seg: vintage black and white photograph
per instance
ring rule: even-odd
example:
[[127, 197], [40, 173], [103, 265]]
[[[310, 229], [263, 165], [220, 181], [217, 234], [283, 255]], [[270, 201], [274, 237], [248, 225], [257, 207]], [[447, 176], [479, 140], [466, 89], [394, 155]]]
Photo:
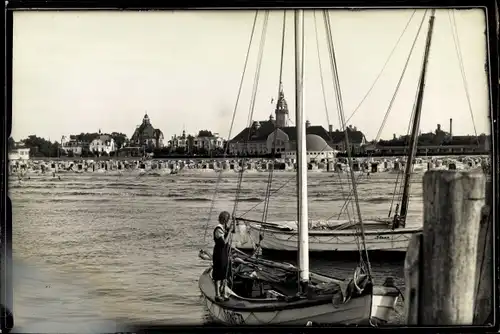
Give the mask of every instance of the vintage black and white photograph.
[[15, 317], [11, 333], [90, 333], [124, 331], [127, 324], [185, 325], [392, 326], [486, 325], [493, 322], [492, 235], [492, 110], [489, 41], [488, 11], [484, 8], [435, 8], [333, 9], [314, 9], [94, 11], [76, 10], [14, 11], [13, 16], [12, 85], [12, 129], [8, 142], [8, 195], [12, 203], [12, 296], [2, 301]]

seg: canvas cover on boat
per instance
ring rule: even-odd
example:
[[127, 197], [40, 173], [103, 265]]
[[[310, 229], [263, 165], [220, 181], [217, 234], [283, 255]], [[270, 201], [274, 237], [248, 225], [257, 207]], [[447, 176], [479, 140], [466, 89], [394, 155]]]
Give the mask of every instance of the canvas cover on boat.
[[259, 265], [251, 263], [245, 263], [238, 261], [237, 256], [233, 261], [233, 275], [238, 276], [252, 278], [256, 279], [260, 281], [265, 282], [279, 284], [295, 283], [297, 279], [296, 277], [296, 273], [290, 271], [286, 271], [278, 268], [271, 268], [264, 265]]
[[[247, 279], [256, 280], [262, 283], [267, 283], [279, 290], [288, 297], [296, 295], [298, 286], [298, 271], [292, 266], [288, 269], [277, 268], [266, 264], [265, 260], [260, 264], [257, 259], [251, 259], [254, 263], [249, 262], [235, 255], [232, 262], [233, 271], [231, 279], [235, 281], [239, 279]], [[309, 297], [330, 295], [335, 303], [341, 303], [347, 301], [355, 295], [364, 293], [353, 288], [353, 280], [349, 279], [339, 284], [334, 281], [322, 282], [314, 282], [309, 286], [308, 293]], [[250, 258], [246, 258], [248, 261]]]

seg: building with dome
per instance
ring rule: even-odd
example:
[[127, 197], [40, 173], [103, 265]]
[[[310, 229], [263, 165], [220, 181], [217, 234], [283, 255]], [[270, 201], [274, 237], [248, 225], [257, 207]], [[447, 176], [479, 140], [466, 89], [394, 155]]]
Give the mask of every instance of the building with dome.
[[[314, 162], [318, 162], [327, 161], [335, 158], [336, 151], [321, 137], [317, 135], [313, 134], [306, 134], [306, 149], [307, 163]], [[296, 142], [294, 142], [289, 144], [287, 149], [285, 150], [284, 157], [291, 160], [296, 160]]]
[[[291, 157], [294, 153], [290, 152], [296, 148], [296, 126], [288, 126], [288, 117], [289, 113], [282, 87], [280, 87], [280, 91], [275, 111], [276, 119], [271, 114], [268, 120], [262, 121], [253, 121], [252, 125], [244, 129], [237, 135], [229, 141], [229, 154], [234, 155], [265, 155], [273, 152], [273, 142], [275, 152], [283, 157]], [[324, 159], [332, 155], [334, 151], [344, 152], [348, 149], [345, 143], [345, 131], [333, 130], [332, 124], [327, 131], [323, 126], [311, 125], [309, 121], [306, 121], [307, 146], [311, 148], [311, 152], [316, 152], [321, 145], [325, 148], [322, 151], [326, 156], [318, 160]], [[346, 129], [349, 137], [349, 148], [354, 152], [361, 152], [362, 147], [366, 142], [365, 135], [354, 127], [351, 126]]]
[[157, 148], [164, 148], [164, 137], [162, 131], [153, 127], [147, 112], [143, 118], [142, 124], [137, 126], [130, 140], [130, 146], [135, 147], [139, 147], [152, 149]]

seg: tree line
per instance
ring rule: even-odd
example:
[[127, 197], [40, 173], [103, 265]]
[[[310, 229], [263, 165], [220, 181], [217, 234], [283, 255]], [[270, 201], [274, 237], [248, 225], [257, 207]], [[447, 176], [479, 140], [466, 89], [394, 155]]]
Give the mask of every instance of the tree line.
[[[23, 146], [30, 149], [30, 157], [48, 157], [73, 156], [74, 154], [71, 150], [69, 151], [63, 150], [59, 141], [51, 141], [36, 135], [30, 135], [21, 141]], [[109, 135], [115, 142], [117, 149], [122, 148], [128, 140], [125, 134], [117, 132], [113, 132], [110, 134], [88, 133], [81, 133], [73, 137], [79, 142], [90, 143], [95, 139], [102, 135]], [[91, 152], [88, 147], [83, 147], [81, 157], [88, 157], [95, 156], [95, 152]], [[9, 137], [8, 142], [8, 146], [9, 152], [16, 147], [16, 142], [13, 137]]]
[[[160, 149], [156, 149], [153, 147], [142, 147], [137, 150], [121, 150], [128, 145], [129, 141], [126, 135], [120, 132], [104, 133], [95, 133], [81, 133], [76, 135], [72, 135], [71, 138], [79, 143], [85, 143], [79, 156], [83, 157], [108, 156], [107, 152], [92, 152], [88, 146], [93, 140], [103, 135], [109, 135], [114, 141], [117, 152], [111, 152], [109, 156], [121, 155], [130, 156], [140, 156], [146, 153], [154, 153], [155, 156], [163, 157], [172, 156], [221, 156], [225, 153], [223, 148], [219, 148], [211, 150], [194, 146], [194, 141], [195, 137], [191, 135], [187, 135], [188, 143], [188, 148], [179, 147], [174, 149], [169, 147], [164, 147]], [[30, 157], [71, 157], [75, 156], [74, 152], [70, 149], [63, 149], [59, 141], [51, 141], [36, 135], [31, 135], [21, 140], [23, 147], [30, 148]], [[208, 130], [200, 130], [197, 137], [209, 137], [214, 136], [212, 132]], [[9, 152], [16, 147], [16, 142], [13, 137], [9, 137], [8, 142], [8, 146]]]

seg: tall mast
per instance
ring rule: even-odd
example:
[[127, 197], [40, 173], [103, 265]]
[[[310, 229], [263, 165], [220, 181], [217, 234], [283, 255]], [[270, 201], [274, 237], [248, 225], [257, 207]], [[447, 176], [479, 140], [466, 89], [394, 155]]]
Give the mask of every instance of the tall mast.
[[304, 46], [303, 25], [303, 10], [294, 9], [295, 45], [295, 108], [296, 112], [297, 148], [296, 157], [297, 155], [297, 191], [298, 225], [299, 229], [298, 238], [299, 266], [300, 280], [302, 291], [306, 290], [309, 279], [309, 260], [308, 225], [307, 167], [306, 152], [306, 128], [303, 107], [303, 50]]
[[422, 104], [424, 93], [426, 74], [429, 52], [431, 44], [435, 16], [435, 9], [432, 9], [429, 21], [429, 27], [426, 42], [424, 57], [418, 91], [414, 117], [413, 121], [411, 134], [410, 138], [408, 159], [405, 168], [405, 174], [403, 191], [400, 214], [402, 227], [405, 225], [408, 208], [410, 187], [410, 181], [414, 157], [415, 159], [418, 135], [420, 123]]

